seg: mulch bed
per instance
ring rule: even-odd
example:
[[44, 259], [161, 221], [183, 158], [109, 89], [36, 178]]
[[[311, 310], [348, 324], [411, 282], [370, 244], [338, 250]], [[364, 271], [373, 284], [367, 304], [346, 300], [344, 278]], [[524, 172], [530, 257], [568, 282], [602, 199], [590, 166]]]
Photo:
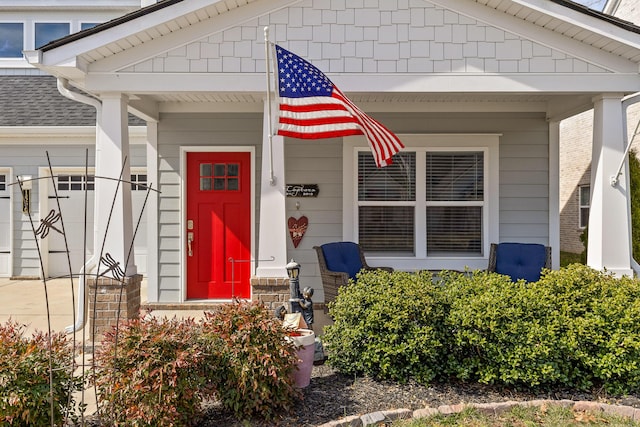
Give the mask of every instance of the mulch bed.
[[415, 410], [427, 407], [437, 408], [441, 405], [447, 405], [471, 403], [485, 403], [509, 401], [525, 401], [537, 399], [566, 399], [578, 401], [594, 401], [631, 406], [640, 408], [640, 395], [621, 397], [608, 396], [603, 393], [590, 393], [568, 390], [560, 390], [541, 392], [526, 391], [510, 388], [490, 386], [473, 383], [458, 383], [436, 384], [425, 386], [412, 382], [405, 384], [374, 381], [365, 377], [348, 377], [340, 374], [326, 364], [318, 366], [314, 366], [310, 385], [303, 390], [303, 398], [296, 407], [294, 412], [274, 422], [268, 423], [256, 420], [240, 421], [213, 403], [208, 405], [205, 418], [197, 427], [238, 427], [253, 426], [260, 427], [281, 426], [286, 427], [293, 426], [304, 427], [317, 426], [349, 415], [362, 415], [372, 412], [403, 408]]

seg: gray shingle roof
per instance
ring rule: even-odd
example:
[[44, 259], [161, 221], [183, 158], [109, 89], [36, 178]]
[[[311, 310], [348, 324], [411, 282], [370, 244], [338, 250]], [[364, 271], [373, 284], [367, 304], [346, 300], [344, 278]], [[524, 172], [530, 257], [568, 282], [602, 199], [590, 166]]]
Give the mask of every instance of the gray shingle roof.
[[[93, 107], [65, 98], [57, 90], [56, 78], [51, 76], [25, 75], [0, 75], [0, 126], [94, 126], [96, 122], [96, 113]], [[129, 125], [145, 125], [144, 121], [129, 115]]]

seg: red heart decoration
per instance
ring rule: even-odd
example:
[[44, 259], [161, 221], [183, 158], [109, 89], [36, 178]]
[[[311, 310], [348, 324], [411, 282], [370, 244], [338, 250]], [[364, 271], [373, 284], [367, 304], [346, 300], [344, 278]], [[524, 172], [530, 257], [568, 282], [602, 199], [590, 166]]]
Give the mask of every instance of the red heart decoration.
[[293, 217], [288, 217], [288, 227], [289, 231], [294, 247], [297, 248], [302, 238], [306, 232], [308, 225], [308, 219], [306, 216], [302, 216], [297, 219]]

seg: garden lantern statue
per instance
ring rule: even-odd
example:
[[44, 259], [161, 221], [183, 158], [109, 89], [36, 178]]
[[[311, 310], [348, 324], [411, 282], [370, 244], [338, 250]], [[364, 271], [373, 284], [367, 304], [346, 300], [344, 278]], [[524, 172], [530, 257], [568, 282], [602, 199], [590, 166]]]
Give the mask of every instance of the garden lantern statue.
[[289, 304], [290, 313], [301, 312], [301, 308], [299, 302], [301, 298], [299, 283], [300, 264], [299, 264], [292, 259], [286, 266], [287, 272], [289, 279], [290, 295]]

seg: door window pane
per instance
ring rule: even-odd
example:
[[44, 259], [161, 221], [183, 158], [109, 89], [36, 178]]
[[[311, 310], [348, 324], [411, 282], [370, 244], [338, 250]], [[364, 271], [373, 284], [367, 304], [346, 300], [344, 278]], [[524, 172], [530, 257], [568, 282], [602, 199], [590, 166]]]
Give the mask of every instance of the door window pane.
[[24, 28], [22, 23], [0, 23], [0, 57], [7, 58], [22, 58], [23, 56], [22, 52], [23, 48]]
[[70, 23], [35, 23], [35, 48], [37, 49], [50, 42], [57, 39], [61, 38], [70, 34]]

